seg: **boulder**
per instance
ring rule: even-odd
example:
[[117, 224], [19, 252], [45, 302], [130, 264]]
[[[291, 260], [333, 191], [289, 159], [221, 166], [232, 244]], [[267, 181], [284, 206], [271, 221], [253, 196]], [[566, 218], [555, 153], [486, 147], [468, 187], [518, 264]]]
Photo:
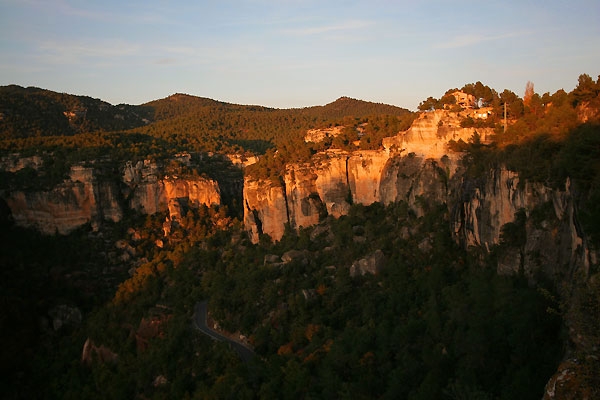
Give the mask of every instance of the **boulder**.
[[307, 264], [308, 262], [308, 253], [306, 250], [300, 251], [302, 250], [291, 250], [281, 255], [281, 260], [286, 264], [294, 261], [298, 261], [302, 263], [303, 264]]
[[384, 265], [385, 261], [385, 256], [381, 250], [376, 250], [375, 252], [364, 258], [358, 260], [354, 262], [350, 268], [350, 276], [355, 277], [359, 275], [371, 274], [376, 275], [381, 271]]
[[59, 305], [51, 309], [48, 314], [52, 319], [52, 325], [54, 330], [57, 331], [64, 327], [75, 327], [79, 325], [82, 320], [82, 316], [81, 312], [78, 308], [69, 306], [62, 304], [64, 305]]

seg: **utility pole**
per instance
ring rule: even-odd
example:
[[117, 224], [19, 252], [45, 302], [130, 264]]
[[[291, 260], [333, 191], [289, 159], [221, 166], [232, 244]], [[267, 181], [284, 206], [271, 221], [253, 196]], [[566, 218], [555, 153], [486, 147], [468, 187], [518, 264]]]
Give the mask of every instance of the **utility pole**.
[[505, 101], [504, 106], [504, 131], [502, 132], [506, 133], [507, 123], [507, 104]]

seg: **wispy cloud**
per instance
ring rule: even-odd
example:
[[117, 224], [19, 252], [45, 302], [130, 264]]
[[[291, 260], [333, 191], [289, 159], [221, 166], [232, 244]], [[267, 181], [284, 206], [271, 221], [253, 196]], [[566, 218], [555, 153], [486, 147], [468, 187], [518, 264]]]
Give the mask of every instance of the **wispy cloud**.
[[167, 22], [159, 9], [153, 10], [149, 7], [142, 9], [135, 9], [134, 13], [130, 7], [128, 12], [127, 2], [117, 8], [112, 7], [109, 5], [95, 5], [92, 3], [78, 3], [75, 5], [71, 2], [67, 0], [6, 0], [13, 2], [19, 6], [23, 6], [33, 10], [40, 14], [57, 14], [69, 18], [82, 19], [104, 23], [111, 22], [115, 22], [132, 24], [139, 23], [144, 24], [163, 23]]
[[176, 65], [189, 64], [191, 59], [196, 59], [198, 55], [198, 50], [192, 47], [180, 46], [159, 46], [152, 49], [148, 49], [149, 52], [161, 55], [154, 60], [153, 64], [158, 65], [171, 66]]
[[154, 64], [157, 65], [175, 65], [178, 63], [178, 59], [174, 58], [164, 57], [166, 58], [161, 58], [154, 61]]
[[195, 48], [190, 46], [159, 46], [157, 49], [158, 51], [171, 54], [186, 56], [190, 56], [196, 54], [199, 48]]
[[318, 25], [286, 29], [282, 30], [282, 33], [297, 36], [306, 36], [317, 35], [334, 32], [339, 32], [361, 30], [371, 26], [373, 22], [361, 20], [350, 20], [348, 21], [339, 22], [328, 24]]
[[449, 49], [466, 47], [478, 45], [482, 43], [507, 39], [518, 37], [529, 34], [528, 32], [512, 32], [503, 34], [493, 35], [474, 34], [464, 35], [459, 35], [452, 38], [444, 42], [439, 43], [434, 47], [444, 49]]
[[104, 60], [136, 55], [141, 53], [141, 47], [137, 44], [119, 40], [97, 41], [93, 42], [89, 41], [76, 41], [45, 41], [39, 44], [38, 49], [39, 53], [39, 57], [48, 63], [57, 64], [71, 64], [98, 59]]

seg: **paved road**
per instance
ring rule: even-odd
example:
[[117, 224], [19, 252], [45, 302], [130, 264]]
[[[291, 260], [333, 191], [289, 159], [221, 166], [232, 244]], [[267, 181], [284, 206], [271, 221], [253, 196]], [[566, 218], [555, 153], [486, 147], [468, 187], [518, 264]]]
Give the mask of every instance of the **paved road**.
[[195, 303], [193, 320], [197, 329], [214, 340], [225, 342], [229, 344], [238, 354], [242, 360], [247, 363], [255, 356], [254, 352], [248, 347], [241, 343], [222, 335], [208, 327], [207, 322], [207, 301]]

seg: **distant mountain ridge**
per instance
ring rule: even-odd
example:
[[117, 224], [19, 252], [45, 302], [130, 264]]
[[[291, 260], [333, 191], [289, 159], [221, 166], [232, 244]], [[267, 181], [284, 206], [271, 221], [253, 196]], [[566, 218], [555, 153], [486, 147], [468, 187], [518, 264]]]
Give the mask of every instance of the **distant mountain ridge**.
[[246, 118], [252, 118], [246, 114], [285, 114], [292, 117], [302, 116], [326, 120], [343, 118], [347, 116], [360, 117], [377, 114], [404, 115], [411, 111], [396, 106], [342, 97], [329, 104], [304, 108], [278, 109], [255, 105], [239, 105], [187, 94], [177, 93], [162, 99], [153, 100], [140, 105], [131, 105], [125, 104], [113, 105], [100, 99], [89, 97], [56, 92], [34, 87], [25, 88], [17, 85], [0, 86], [0, 139], [24, 138], [34, 136], [60, 136], [101, 131], [114, 131], [134, 129], [156, 122], [197, 115], [205, 116], [207, 111], [219, 113], [244, 113]]
[[134, 106], [123, 104], [115, 106], [101, 100], [86, 96], [79, 96], [32, 87], [25, 88], [18, 85], [0, 86], [0, 139], [21, 138], [35, 136], [62, 136], [88, 132], [126, 130], [147, 124], [153, 116], [150, 108], [143, 106]]
[[311, 109], [320, 111], [326, 114], [337, 114], [340, 116], [352, 115], [358, 117], [376, 114], [384, 114], [400, 116], [406, 114], [409, 110], [399, 107], [387, 104], [366, 101], [343, 96], [331, 103], [321, 106], [310, 107]]

